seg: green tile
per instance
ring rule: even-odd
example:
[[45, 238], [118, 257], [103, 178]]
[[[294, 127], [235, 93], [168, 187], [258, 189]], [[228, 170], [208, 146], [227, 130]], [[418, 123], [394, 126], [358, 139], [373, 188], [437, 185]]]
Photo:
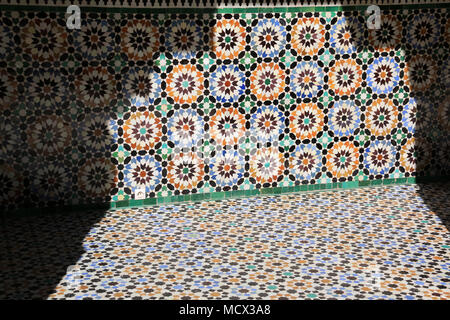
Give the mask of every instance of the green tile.
[[395, 183], [395, 179], [384, 179], [383, 182], [384, 185], [389, 185]]
[[371, 184], [371, 181], [369, 180], [365, 180], [367, 181], [359, 181], [359, 186], [363, 187], [368, 186], [372, 185]]
[[196, 193], [198, 194], [192, 194], [191, 197], [191, 201], [200, 201], [204, 199], [204, 194], [200, 193]]
[[127, 207], [129, 206], [129, 200], [124, 200], [122, 201], [117, 201], [116, 204], [116, 208]]
[[294, 188], [292, 187], [282, 187], [282, 193], [290, 193], [294, 191]]
[[246, 13], [246, 8], [242, 8], [241, 7], [237, 8], [232, 8], [233, 13]]
[[260, 193], [263, 194], [273, 194], [273, 188], [262, 188], [261, 190], [260, 188]]
[[358, 181], [346, 181], [348, 182], [343, 182], [343, 188], [345, 189], [349, 189], [358, 187]]
[[260, 7], [258, 11], [258, 12], [263, 13], [269, 13], [273, 12], [273, 8], [267, 7]]
[[227, 191], [229, 192], [224, 192], [224, 198], [226, 199], [234, 197], [233, 196], [231, 191]]
[[410, 183], [415, 184], [416, 182], [416, 177], [408, 177], [407, 179], [408, 183]]
[[231, 191], [232, 196], [235, 197], [241, 197], [245, 196], [245, 190], [234, 190], [236, 191]]
[[245, 190], [245, 196], [254, 196], [259, 194], [259, 190], [257, 189], [253, 189], [251, 190]]
[[[218, 13], [225, 14], [229, 13], [233, 13], [233, 12], [232, 8], [217, 8], [216, 11]], [[180, 9], [183, 10], [183, 8]]]
[[298, 11], [296, 12], [314, 12], [315, 10], [315, 8], [313, 7], [298, 7]]
[[373, 186], [380, 185], [382, 184], [382, 180], [378, 179], [380, 180], [371, 180], [371, 185]]
[[145, 205], [156, 205], [157, 203], [157, 198], [147, 198], [143, 200], [144, 204]]
[[[202, 9], [198, 9], [204, 14], [213, 14], [217, 13], [217, 9], [215, 8], [204, 8]], [[165, 10], [164, 8], [163, 10]]]
[[141, 206], [143, 205], [143, 201], [145, 200], [137, 200], [132, 199], [128, 200], [129, 202], [129, 206], [133, 206], [131, 207], [137, 206]]
[[329, 8], [324, 6], [320, 6], [322, 7], [315, 7], [315, 11], [318, 12], [325, 12], [329, 11]]
[[346, 9], [342, 10], [343, 11], [349, 12], [352, 11], [359, 11], [363, 8], [359, 6], [345, 6], [344, 8]]
[[296, 8], [294, 7], [287, 7], [286, 13], [287, 12], [298, 12], [294, 10], [296, 10]]
[[397, 178], [396, 181], [397, 183], [402, 184], [407, 183], [407, 178]]
[[281, 194], [282, 190], [282, 188], [278, 187], [274, 188], [272, 188], [274, 194]]
[[211, 193], [211, 195], [210, 199], [224, 199], [225, 197], [225, 192], [213, 192], [215, 193]]
[[274, 9], [273, 7], [273, 12], [278, 13], [283, 12], [287, 12], [287, 7], [275, 7]]
[[330, 6], [329, 8], [328, 6], [328, 11], [335, 12], [339, 11], [343, 11], [342, 9], [344, 8], [340, 6]]

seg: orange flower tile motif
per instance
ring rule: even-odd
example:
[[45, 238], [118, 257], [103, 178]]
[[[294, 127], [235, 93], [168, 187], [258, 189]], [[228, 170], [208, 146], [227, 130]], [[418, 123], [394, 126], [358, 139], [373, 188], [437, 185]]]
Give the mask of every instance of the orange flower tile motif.
[[170, 97], [174, 99], [176, 103], [185, 104], [189, 104], [195, 102], [199, 96], [203, 93], [204, 87], [203, 83], [204, 79], [203, 74], [193, 65], [178, 65], [174, 67], [172, 71], [168, 76], [166, 81], [167, 83], [167, 93]]
[[420, 138], [416, 139], [417, 138], [411, 137], [407, 142], [401, 149], [400, 154], [400, 163], [403, 168], [408, 172], [417, 172], [421, 171], [428, 165], [431, 160], [431, 151], [429, 145], [425, 140]]
[[315, 178], [316, 174], [320, 171], [322, 162], [322, 152], [315, 145], [309, 144], [302, 144], [297, 146], [291, 154], [289, 158], [289, 165], [290, 173], [297, 179], [309, 180]]
[[123, 130], [123, 136], [126, 143], [130, 144], [133, 149], [140, 150], [148, 150], [154, 147], [155, 144], [159, 142], [162, 135], [162, 125], [160, 120], [155, 114], [151, 112], [146, 111], [144, 112], [139, 112], [131, 113], [124, 123]]
[[352, 142], [348, 141], [339, 141], [329, 150], [326, 156], [327, 160], [327, 164], [326, 165], [329, 171], [332, 173], [333, 177], [339, 178], [352, 176], [352, 173], [358, 168], [359, 162], [359, 150]]
[[296, 108], [291, 114], [289, 118], [290, 122], [289, 127], [292, 133], [294, 133], [297, 138], [301, 140], [306, 139], [311, 139], [317, 135], [324, 125], [324, 114], [322, 110], [314, 103], [300, 103]]
[[262, 101], [271, 100], [277, 99], [281, 92], [283, 92], [285, 85], [285, 74], [278, 64], [271, 62], [269, 63], [260, 63], [257, 67], [252, 73], [250, 77], [250, 86], [252, 94], [256, 95], [257, 99]]
[[355, 60], [351, 59], [345, 59], [343, 60], [339, 60], [330, 68], [329, 77], [329, 86], [336, 94], [341, 95], [348, 95], [353, 94], [358, 87], [360, 87], [362, 80], [362, 72], [361, 67], [357, 64]]
[[83, 166], [80, 169], [78, 173], [78, 188], [88, 197], [94, 199], [102, 198], [108, 196], [113, 188], [116, 187], [118, 180], [118, 172], [116, 167], [108, 158], [95, 158], [87, 160]]
[[46, 18], [46, 19], [32, 19], [24, 29], [23, 27], [21, 36], [23, 49], [27, 54], [31, 55], [34, 60], [42, 61], [58, 61], [59, 57], [67, 50], [67, 34], [66, 29], [60, 26], [55, 19]]
[[384, 136], [390, 134], [393, 129], [397, 126], [398, 120], [398, 112], [397, 108], [394, 104], [391, 99], [378, 99], [373, 101], [371, 105], [367, 107], [365, 114], [365, 122], [366, 126], [374, 136]]
[[125, 26], [121, 30], [121, 51], [126, 54], [130, 60], [147, 60], [152, 59], [153, 54], [159, 49], [159, 36], [157, 27], [153, 25], [150, 20], [138, 19], [128, 20]]
[[71, 129], [68, 122], [63, 117], [54, 115], [43, 115], [35, 120], [28, 128], [27, 133], [27, 141], [32, 150], [38, 154], [45, 157], [61, 155], [64, 154], [64, 150], [71, 145], [72, 137]]
[[291, 36], [291, 41], [293, 48], [297, 51], [299, 55], [313, 55], [318, 53], [319, 49], [323, 47], [325, 40], [325, 26], [321, 23], [319, 18], [300, 18], [297, 23], [293, 26]]
[[252, 157], [250, 161], [250, 176], [255, 179], [259, 183], [271, 183], [277, 181], [278, 177], [283, 173], [284, 167], [284, 161], [283, 154], [278, 151], [278, 148], [274, 147], [270, 147], [268, 148], [264, 148], [258, 149], [256, 153]]
[[209, 124], [211, 137], [218, 143], [222, 145], [233, 145], [237, 144], [239, 139], [244, 136], [245, 132], [245, 116], [239, 112], [237, 108], [221, 108], [212, 116]]
[[193, 151], [188, 153], [181, 153], [174, 156], [169, 162], [167, 169], [168, 173], [167, 178], [170, 184], [174, 186], [176, 190], [186, 190], [196, 188], [203, 179], [204, 175], [204, 165], [203, 160], [198, 157]]
[[224, 19], [222, 20], [218, 20], [216, 24], [212, 29], [211, 34], [212, 34], [211, 45], [212, 51], [216, 54], [217, 58], [222, 59], [233, 59], [238, 57], [240, 52], [244, 51], [245, 46], [246, 44], [245, 39], [246, 35], [245, 28], [240, 25], [239, 21], [232, 19]]
[[369, 30], [369, 41], [372, 46], [377, 50], [382, 52], [385, 51], [389, 51], [395, 49], [397, 45], [401, 42], [403, 28], [401, 23], [395, 15], [387, 14], [383, 14], [381, 17], [381, 22], [380, 29], [375, 29]]
[[412, 57], [410, 61], [406, 63], [405, 72], [406, 84], [410, 87], [412, 91], [420, 91], [422, 92], [427, 90], [436, 82], [437, 72], [438, 69], [433, 57], [428, 55], [417, 55]]
[[113, 75], [108, 72], [107, 68], [101, 67], [87, 67], [78, 77], [75, 81], [75, 87], [78, 95], [85, 105], [91, 108], [102, 108], [107, 107], [116, 94], [116, 81]]

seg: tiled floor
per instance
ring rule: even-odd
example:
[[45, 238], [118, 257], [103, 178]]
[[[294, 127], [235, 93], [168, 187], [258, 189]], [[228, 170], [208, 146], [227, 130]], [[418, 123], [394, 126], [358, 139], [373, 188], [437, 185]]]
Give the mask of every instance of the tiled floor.
[[1, 228], [0, 298], [101, 299], [281, 299], [450, 299], [450, 239], [449, 226], [450, 184], [432, 184], [428, 185], [401, 185], [205, 202], [103, 212], [90, 212], [15, 218], [5, 217]]

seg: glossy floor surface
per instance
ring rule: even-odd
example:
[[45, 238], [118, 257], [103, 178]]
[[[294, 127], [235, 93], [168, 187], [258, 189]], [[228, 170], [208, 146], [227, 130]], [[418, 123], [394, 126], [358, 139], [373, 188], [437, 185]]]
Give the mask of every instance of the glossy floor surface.
[[169, 205], [101, 212], [97, 211], [21, 217], [4, 216], [1, 226], [0, 251], [0, 298], [17, 299], [307, 299], [450, 299], [450, 183], [421, 185], [396, 185], [344, 190], [305, 193]]

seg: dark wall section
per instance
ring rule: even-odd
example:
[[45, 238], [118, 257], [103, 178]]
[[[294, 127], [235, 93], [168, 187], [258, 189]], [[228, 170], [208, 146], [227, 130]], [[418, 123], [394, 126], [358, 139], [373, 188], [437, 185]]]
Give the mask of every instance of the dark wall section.
[[0, 198], [2, 207], [7, 209], [101, 203], [132, 199], [137, 189], [144, 189], [148, 198], [306, 184], [448, 175], [449, 127], [449, 14], [446, 8], [420, 9], [382, 11], [381, 30], [368, 30], [363, 11], [294, 12], [221, 14], [151, 14], [83, 11], [81, 30], [67, 30], [65, 12], [4, 10], [0, 12], [2, 41], [0, 48], [1, 125]]

